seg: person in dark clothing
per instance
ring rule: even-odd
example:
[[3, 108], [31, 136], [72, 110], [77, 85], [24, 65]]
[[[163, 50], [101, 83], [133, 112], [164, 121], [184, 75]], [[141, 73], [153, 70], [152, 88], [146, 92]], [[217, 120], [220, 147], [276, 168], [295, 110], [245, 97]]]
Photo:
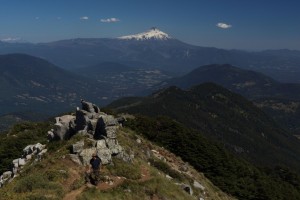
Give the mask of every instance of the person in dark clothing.
[[88, 172], [86, 174], [86, 182], [90, 182], [95, 185], [97, 185], [100, 179], [101, 160], [97, 155], [96, 153], [93, 153], [92, 158], [90, 161], [90, 166]]

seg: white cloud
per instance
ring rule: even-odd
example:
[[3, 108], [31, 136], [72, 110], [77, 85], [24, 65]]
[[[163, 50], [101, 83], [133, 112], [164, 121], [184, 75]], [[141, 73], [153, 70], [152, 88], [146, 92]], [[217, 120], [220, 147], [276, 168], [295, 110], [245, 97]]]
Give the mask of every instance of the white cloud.
[[224, 23], [218, 23], [216, 26], [223, 29], [227, 29], [232, 27], [232, 25]]
[[109, 18], [105, 19], [101, 19], [100, 21], [104, 23], [112, 23], [121, 21], [117, 18]]
[[21, 41], [21, 38], [17, 37], [18, 38], [8, 37], [6, 38], [4, 38], [0, 39], [0, 41], [5, 42], [9, 42], [13, 43], [16, 42]]
[[87, 16], [84, 16], [80, 17], [80, 20], [88, 20], [90, 18]]

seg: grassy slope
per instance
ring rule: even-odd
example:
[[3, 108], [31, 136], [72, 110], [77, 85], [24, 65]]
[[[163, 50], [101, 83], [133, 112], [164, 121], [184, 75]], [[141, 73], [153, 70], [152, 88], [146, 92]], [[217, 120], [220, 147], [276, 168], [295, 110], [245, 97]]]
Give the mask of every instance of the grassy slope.
[[[190, 167], [191, 175], [182, 174], [170, 167], [165, 167], [163, 172], [157, 168], [148, 164], [147, 150], [152, 149], [159, 151], [163, 149], [147, 141], [143, 137], [128, 129], [122, 128], [119, 132], [118, 136], [120, 144], [123, 146], [126, 152], [133, 152], [135, 156], [134, 162], [129, 164], [114, 158], [114, 166], [104, 166], [101, 174], [104, 182], [106, 176], [115, 181], [111, 186], [102, 182], [98, 188], [92, 187], [86, 187], [83, 180], [84, 174], [84, 167], [74, 164], [67, 155], [69, 152], [69, 146], [79, 140], [84, 139], [82, 136], [76, 136], [68, 141], [52, 142], [47, 145], [48, 151], [45, 158], [41, 162], [29, 164], [24, 167], [20, 176], [16, 178], [9, 184], [0, 190], [0, 199], [12, 200], [17, 199], [64, 199], [73, 198], [72, 194], [76, 194], [76, 198], [81, 200], [88, 199], [98, 199], [99, 195], [103, 199], [145, 199], [149, 198], [166, 199], [194, 199], [190, 196], [174, 183], [180, 179], [182, 182], [189, 183], [194, 179], [201, 183], [205, 188], [206, 195], [205, 199], [214, 199], [218, 200], [225, 199], [233, 199], [222, 192], [201, 174]], [[165, 173], [172, 174], [177, 174], [177, 178], [172, 181], [165, 178]], [[152, 156], [152, 159], [164, 166], [169, 166], [170, 162], [163, 162]], [[203, 194], [203, 190], [193, 188], [194, 194], [199, 195]], [[135, 141], [138, 137], [143, 141], [140, 145]], [[30, 131], [26, 131], [30, 139]], [[27, 140], [25, 135], [21, 140]], [[19, 128], [14, 130], [18, 133]], [[45, 127], [44, 131], [49, 127]], [[176, 160], [181, 160], [177, 157]]]

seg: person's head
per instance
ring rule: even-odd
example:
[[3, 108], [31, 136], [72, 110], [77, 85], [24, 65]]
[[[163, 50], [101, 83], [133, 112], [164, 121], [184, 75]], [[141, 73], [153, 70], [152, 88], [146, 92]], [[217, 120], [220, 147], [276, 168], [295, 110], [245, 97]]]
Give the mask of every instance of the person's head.
[[94, 158], [98, 155], [95, 153], [93, 153], [92, 156]]

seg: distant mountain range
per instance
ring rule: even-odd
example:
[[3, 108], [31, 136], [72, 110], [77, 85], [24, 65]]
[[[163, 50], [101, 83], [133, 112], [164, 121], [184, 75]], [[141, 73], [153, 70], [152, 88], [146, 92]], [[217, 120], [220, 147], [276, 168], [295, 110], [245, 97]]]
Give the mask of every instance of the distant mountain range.
[[75, 106], [78, 101], [82, 98], [87, 98], [101, 100], [101, 95], [105, 95], [107, 86], [103, 84], [99, 85], [91, 80], [69, 72], [54, 65], [45, 60], [27, 55], [21, 54], [0, 55], [0, 88], [1, 92], [0, 97], [0, 106], [1, 108], [0, 115], [7, 113], [28, 111], [35, 112], [54, 114], [63, 110], [67, 111]]
[[24, 53], [47, 59], [55, 64], [64, 68], [71, 69], [96, 65], [103, 62], [115, 62], [128, 65], [132, 67], [147, 68], [158, 68], [167, 71], [185, 73], [202, 65], [215, 64], [229, 64], [262, 72], [278, 80], [286, 82], [300, 82], [300, 51], [282, 50], [270, 50], [258, 52], [250, 52], [238, 50], [228, 50], [209, 47], [203, 47], [187, 44], [171, 37], [168, 34], [154, 28], [147, 32], [112, 39], [104, 38], [79, 38], [46, 43], [30, 44], [32, 43], [14, 43], [0, 42], [0, 54], [13, 53]]
[[[24, 112], [34, 110], [39, 113], [46, 111], [54, 114], [56, 111], [67, 110], [80, 98], [86, 98], [99, 104], [104, 105], [112, 101], [125, 96], [143, 95], [165, 86], [176, 85], [183, 88], [209, 81], [219, 84], [234, 92], [256, 101], [257, 105], [264, 109], [292, 131], [296, 130], [295, 134], [299, 134], [300, 92], [298, 84], [284, 84], [277, 81], [300, 82], [300, 51], [282, 50], [268, 50], [260, 52], [251, 52], [202, 47], [186, 44], [155, 28], [147, 32], [113, 39], [97, 38], [82, 38], [35, 44], [29, 43], [13, 43], [0, 41], [0, 53], [17, 52], [27, 53], [41, 58], [20, 54], [2, 55], [0, 63], [0, 82], [1, 94], [0, 105], [1, 109], [0, 115], [15, 112]], [[184, 76], [169, 80], [165, 80], [187, 71], [191, 72]], [[252, 70], [263, 72], [273, 77], [271, 78]], [[60, 68], [55, 65], [69, 69], [69, 71]], [[55, 63], [56, 65], [50, 63], [43, 58]], [[205, 64], [206, 66], [197, 68]], [[162, 80], [164, 84], [159, 84]]]
[[208, 65], [199, 67], [193, 70], [187, 74], [183, 76], [175, 78], [164, 81], [157, 86], [157, 88], [172, 86], [177, 86], [181, 88], [186, 89], [199, 84], [207, 82], [212, 82], [222, 86], [236, 93], [238, 93], [252, 100], [257, 99], [269, 97], [275, 98], [300, 100], [300, 84], [294, 84], [282, 83], [271, 78], [261, 73], [255, 72], [256, 71], [242, 69], [228, 64], [220, 65], [215, 64], [213, 65]]
[[[21, 123], [27, 121], [43, 121], [49, 119], [49, 112], [39, 113], [35, 111], [27, 111], [25, 112], [17, 112], [0, 115], [0, 132], [3, 132], [9, 130], [9, 128], [18, 123]], [[52, 115], [51, 117], [53, 117]]]
[[184, 89], [188, 89], [194, 86], [207, 82], [213, 82], [226, 88], [233, 92], [240, 94], [249, 99], [255, 102], [256, 105], [261, 108], [278, 122], [279, 122], [281, 126], [285, 128], [295, 135], [300, 135], [300, 84], [291, 84], [279, 82], [267, 76], [257, 72], [243, 69], [229, 65], [218, 65], [210, 65], [202, 66], [183, 76], [166, 80], [152, 88], [152, 91], [171, 86], [176, 86]]
[[[73, 69], [72, 72], [62, 69], [42, 59], [22, 54], [10, 54], [0, 56], [0, 83], [1, 93], [0, 106], [1, 108], [0, 115], [23, 112], [32, 115], [37, 115], [37, 113], [44, 113], [45, 117], [53, 115], [62, 110], [69, 111], [82, 97], [93, 101], [101, 105], [105, 105], [114, 100], [127, 96], [146, 95], [160, 88], [174, 85], [186, 89], [204, 82], [213, 82], [253, 100], [262, 108], [270, 114], [286, 128], [290, 130], [295, 134], [299, 135], [300, 126], [298, 124], [300, 104], [300, 84], [284, 84], [257, 72], [242, 69], [229, 65], [209, 65], [200, 67], [181, 77], [173, 78], [171, 74], [159, 69], [130, 67], [126, 65], [113, 62], [105, 62], [97, 65], [81, 68]], [[30, 116], [25, 116], [24, 119], [32, 117]]]
[[[23, 54], [9, 54], [5, 55], [0, 55], [0, 87], [1, 91], [0, 98], [0, 115], [8, 115], [8, 121], [6, 116], [1, 117], [7, 121], [11, 122], [20, 120], [16, 113], [23, 113], [21, 118], [26, 120], [33, 117], [28, 115], [41, 116], [41, 112], [44, 118], [58, 113], [56, 112], [70, 111], [81, 98], [87, 99], [101, 105], [105, 105], [112, 101], [125, 96], [129, 96], [141, 94], [148, 89], [162, 81], [171, 77], [170, 75], [158, 69], [153, 69], [133, 68], [121, 64], [110, 62], [101, 63], [97, 65], [84, 68], [75, 69], [71, 72], [58, 67], [43, 59]], [[9, 125], [11, 123], [4, 123]]]
[[291, 167], [296, 170], [300, 171], [299, 159], [300, 147], [300, 142], [293, 136], [292, 136], [279, 127], [273, 120], [249, 101], [241, 96], [231, 92], [228, 90], [212, 83], [206, 83], [194, 87], [188, 90], [183, 90], [177, 87], [173, 86], [157, 92], [147, 97], [133, 98], [125, 98], [114, 102], [108, 106], [115, 109], [119, 112], [128, 112], [134, 114], [140, 114], [150, 116], [159, 116], [163, 115], [168, 116], [176, 121], [184, 124], [189, 127], [196, 129], [200, 131], [207, 136], [216, 139], [233, 152], [257, 164], [269, 166], [282, 165], [286, 165]]

